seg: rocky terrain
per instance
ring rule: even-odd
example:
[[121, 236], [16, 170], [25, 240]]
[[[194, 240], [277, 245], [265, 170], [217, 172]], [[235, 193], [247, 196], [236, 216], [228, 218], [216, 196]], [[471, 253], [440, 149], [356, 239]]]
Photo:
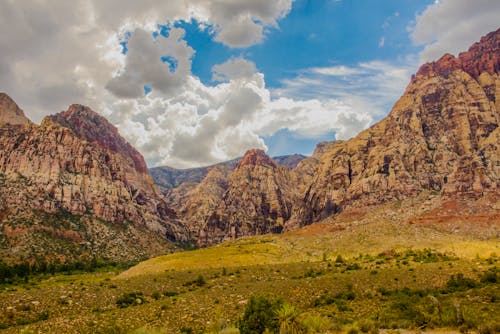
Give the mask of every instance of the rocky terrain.
[[[133, 249], [140, 245], [145, 246], [140, 252], [143, 258], [169, 249], [167, 240], [178, 241], [185, 237], [180, 223], [176, 220], [174, 211], [170, 210], [157, 192], [142, 156], [119, 135], [117, 129], [105, 119], [86, 107], [72, 104], [67, 111], [45, 118], [39, 126], [31, 123], [13, 101], [5, 94], [1, 94], [0, 114], [2, 121], [0, 125], [0, 186], [2, 234], [2, 249], [11, 255], [24, 257], [43, 256], [53, 242], [64, 241], [77, 248], [84, 244], [88, 256], [99, 256], [90, 244], [113, 240], [118, 234], [122, 237], [111, 242], [119, 246], [105, 255], [111, 258], [128, 259], [127, 248]], [[58, 223], [58, 219], [39, 219], [40, 213], [66, 217], [68, 221]], [[123, 255], [114, 256], [115, 252]]]

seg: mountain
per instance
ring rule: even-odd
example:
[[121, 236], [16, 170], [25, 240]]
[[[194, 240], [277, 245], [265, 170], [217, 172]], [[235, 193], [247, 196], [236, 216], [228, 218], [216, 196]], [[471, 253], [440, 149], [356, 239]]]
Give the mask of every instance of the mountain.
[[312, 157], [301, 162], [297, 168], [298, 173], [313, 175], [309, 178], [303, 178], [305, 191], [293, 217], [296, 224], [307, 224], [343, 210], [347, 207], [364, 206], [414, 196], [425, 189], [446, 196], [457, 196], [466, 195], [476, 197], [489, 193], [497, 193], [500, 176], [500, 156], [499, 152], [500, 134], [498, 126], [500, 115], [500, 29], [489, 34], [456, 58], [448, 54], [435, 62], [424, 64], [412, 78], [405, 92], [385, 119], [350, 140], [319, 145]]
[[[197, 184], [201, 182], [211, 168], [218, 166], [226, 166], [235, 169], [241, 157], [235, 159], [204, 167], [184, 169], [178, 169], [167, 166], [163, 166], [151, 168], [150, 172], [154, 179], [155, 183], [162, 192], [166, 194], [173, 189], [178, 187], [185, 183], [190, 184]], [[292, 155], [288, 155], [273, 157], [272, 159], [279, 165], [287, 167], [291, 169], [295, 168], [300, 161], [307, 157], [299, 154], [294, 154]]]
[[320, 143], [311, 158], [301, 159], [293, 170], [280, 167], [262, 151], [254, 150], [247, 152], [234, 171], [229, 167], [212, 169], [199, 184], [186, 185], [169, 193], [172, 205], [189, 226], [194, 239], [198, 228], [198, 244], [205, 245], [241, 236], [266, 233], [276, 233], [310, 224], [350, 208], [359, 208], [414, 197], [427, 190], [444, 198], [459, 197], [479, 198], [489, 194], [497, 195], [500, 176], [499, 129], [500, 96], [499, 61], [500, 29], [484, 37], [467, 51], [456, 57], [447, 54], [437, 61], [422, 65], [387, 117], [350, 140]]
[[5, 124], [16, 125], [30, 124], [31, 122], [24, 114], [24, 113], [12, 99], [6, 94], [0, 92], [0, 126]]
[[296, 182], [294, 175], [290, 169], [279, 165], [261, 150], [253, 149], [246, 153], [234, 170], [226, 166], [216, 166], [211, 169], [204, 180], [193, 189], [186, 194], [186, 199], [179, 207], [179, 216], [183, 218], [197, 240], [198, 245], [207, 245], [242, 236], [281, 232], [290, 216], [295, 192], [293, 187]]
[[0, 125], [0, 219], [2, 226], [0, 240], [0, 252], [12, 259], [57, 258], [63, 261], [97, 257], [112, 260], [136, 260], [165, 252], [171, 248], [171, 241], [181, 241], [185, 239], [185, 232], [173, 212], [157, 192], [142, 156], [120, 136], [116, 128], [105, 119], [87, 107], [72, 104], [67, 111], [45, 118], [39, 126], [28, 121], [12, 100], [3, 93], [0, 109], [3, 121]]

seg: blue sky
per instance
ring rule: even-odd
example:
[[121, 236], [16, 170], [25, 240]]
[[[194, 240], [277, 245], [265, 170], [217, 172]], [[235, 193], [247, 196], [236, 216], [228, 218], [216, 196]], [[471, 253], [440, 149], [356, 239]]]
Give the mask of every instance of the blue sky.
[[[354, 65], [360, 62], [374, 60], [394, 60], [412, 53], [417, 53], [422, 48], [412, 45], [407, 29], [415, 18], [416, 13], [422, 12], [433, 1], [409, 0], [359, 1], [311, 0], [298, 0], [293, 3], [292, 10], [286, 17], [279, 20], [279, 28], [268, 28], [264, 42], [248, 48], [234, 49], [214, 41], [208, 30], [200, 31], [197, 22], [184, 22], [176, 24], [186, 29], [186, 40], [196, 51], [193, 60], [193, 71], [204, 83], [211, 84], [211, 67], [215, 64], [221, 63], [231, 56], [242, 56], [255, 62], [259, 70], [265, 74], [268, 87], [279, 87], [281, 79], [294, 77], [299, 70], [310, 67], [322, 67], [335, 64]], [[384, 47], [379, 47], [380, 39], [384, 37]]]
[[167, 165], [179, 168], [202, 166], [236, 158], [252, 148], [266, 149], [270, 155], [298, 153], [310, 154], [319, 141], [351, 138], [384, 117], [403, 92], [411, 76], [423, 62], [436, 60], [446, 53], [458, 54], [487, 33], [499, 28], [500, 0], [218, 0], [146, 0], [140, 1], [98, 0], [47, 1], [25, 0], [21, 1], [0, 1], [0, 30], [6, 32], [0, 39], [0, 90], [8, 93], [34, 122], [40, 122], [47, 115], [66, 110], [73, 102], [87, 105], [110, 120], [124, 137], [143, 154], [149, 166]]
[[[247, 48], [231, 48], [213, 40], [213, 36], [208, 29], [199, 29], [199, 23], [193, 20], [189, 22], [178, 22], [174, 25], [186, 29], [186, 41], [196, 52], [192, 59], [192, 71], [205, 85], [213, 85], [212, 76], [212, 67], [232, 57], [242, 57], [255, 63], [258, 70], [265, 75], [266, 85], [270, 89], [283, 87], [282, 81], [286, 79], [293, 80], [301, 70], [314, 67], [343, 66], [355, 66], [360, 63], [376, 60], [397, 63], [400, 59], [418, 53], [423, 47], [416, 46], [411, 42], [408, 30], [415, 19], [416, 14], [421, 12], [434, 1], [400, 0], [368, 1], [298, 0], [293, 3], [291, 13], [278, 21], [279, 27], [267, 29], [263, 42]], [[285, 129], [277, 132], [274, 135], [263, 137], [271, 156], [297, 153], [310, 155], [319, 141], [333, 140], [335, 131], [306, 137]], [[391, 105], [385, 104], [387, 113]]]

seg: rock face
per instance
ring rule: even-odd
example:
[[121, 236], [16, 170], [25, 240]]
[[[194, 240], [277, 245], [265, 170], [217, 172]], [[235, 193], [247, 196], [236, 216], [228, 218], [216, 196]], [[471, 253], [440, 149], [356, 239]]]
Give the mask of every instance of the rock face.
[[363, 206], [413, 196], [423, 190], [430, 190], [449, 196], [466, 193], [473, 196], [480, 196], [485, 193], [498, 191], [500, 175], [500, 155], [498, 149], [499, 138], [500, 98], [500, 30], [489, 34], [457, 58], [447, 54], [435, 62], [423, 65], [412, 79], [404, 94], [395, 105], [387, 118], [350, 140], [319, 145], [312, 158], [304, 160], [296, 169], [305, 181], [303, 197], [296, 209], [292, 220], [296, 225], [307, 224], [340, 211], [347, 206]]
[[218, 166], [211, 169], [205, 179], [197, 186], [186, 194], [186, 200], [179, 210], [179, 215], [183, 217], [191, 228], [192, 234], [197, 240], [197, 245], [208, 245], [243, 236], [270, 233], [280, 233], [285, 227], [286, 223], [291, 216], [292, 204], [295, 199], [295, 190], [293, 186], [296, 182], [290, 168], [279, 166], [261, 150], [254, 149], [247, 152], [238, 164], [234, 171], [229, 167]]
[[6, 94], [0, 92], [0, 126], [5, 125], [3, 124], [17, 125], [30, 124], [31, 122], [24, 114], [24, 113], [12, 99]]
[[362, 207], [415, 196], [426, 190], [445, 197], [469, 196], [480, 197], [488, 193], [497, 193], [500, 176], [500, 153], [497, 146], [500, 141], [499, 119], [500, 83], [499, 75], [500, 29], [484, 37], [467, 51], [456, 57], [445, 55], [437, 61], [423, 65], [413, 77], [405, 92], [387, 117], [351, 140], [319, 143], [312, 157], [299, 160], [293, 170], [281, 167], [260, 150], [250, 150], [241, 160], [234, 171], [229, 167], [212, 169], [201, 183], [185, 185], [169, 193], [172, 204], [190, 227], [191, 235], [202, 246], [241, 236], [266, 233], [275, 233], [309, 224], [349, 208]]
[[[146, 165], [142, 156], [123, 139], [109, 122], [88, 108], [78, 105], [72, 105], [67, 111], [45, 118], [40, 126], [26, 122], [22, 125], [3, 124], [0, 128], [0, 174], [3, 178], [1, 197], [5, 214], [1, 218], [7, 224], [15, 217], [29, 216], [34, 210], [55, 214], [62, 212], [77, 216], [87, 216], [124, 227], [130, 224], [153, 233], [171, 241], [183, 240], [186, 236], [181, 225], [175, 218], [175, 214], [155, 190], [152, 179], [147, 173]], [[17, 106], [10, 106], [10, 110], [18, 110]]]

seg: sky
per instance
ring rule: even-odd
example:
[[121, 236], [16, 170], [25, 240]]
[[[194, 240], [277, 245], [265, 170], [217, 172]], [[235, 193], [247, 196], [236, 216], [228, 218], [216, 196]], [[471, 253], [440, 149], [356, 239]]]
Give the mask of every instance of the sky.
[[487, 33], [499, 27], [500, 1], [496, 0], [238, 0], [21, 0], [0, 0], [0, 90], [10, 95], [33, 121], [40, 122], [44, 116], [65, 110], [73, 103], [88, 105], [113, 123], [124, 137], [143, 154], [150, 167], [162, 165], [185, 168], [207, 165], [241, 156], [250, 148], [262, 148], [273, 156], [297, 153], [310, 155], [318, 142], [351, 138], [387, 115], [420, 65], [425, 62], [439, 59], [445, 53], [458, 54]]

